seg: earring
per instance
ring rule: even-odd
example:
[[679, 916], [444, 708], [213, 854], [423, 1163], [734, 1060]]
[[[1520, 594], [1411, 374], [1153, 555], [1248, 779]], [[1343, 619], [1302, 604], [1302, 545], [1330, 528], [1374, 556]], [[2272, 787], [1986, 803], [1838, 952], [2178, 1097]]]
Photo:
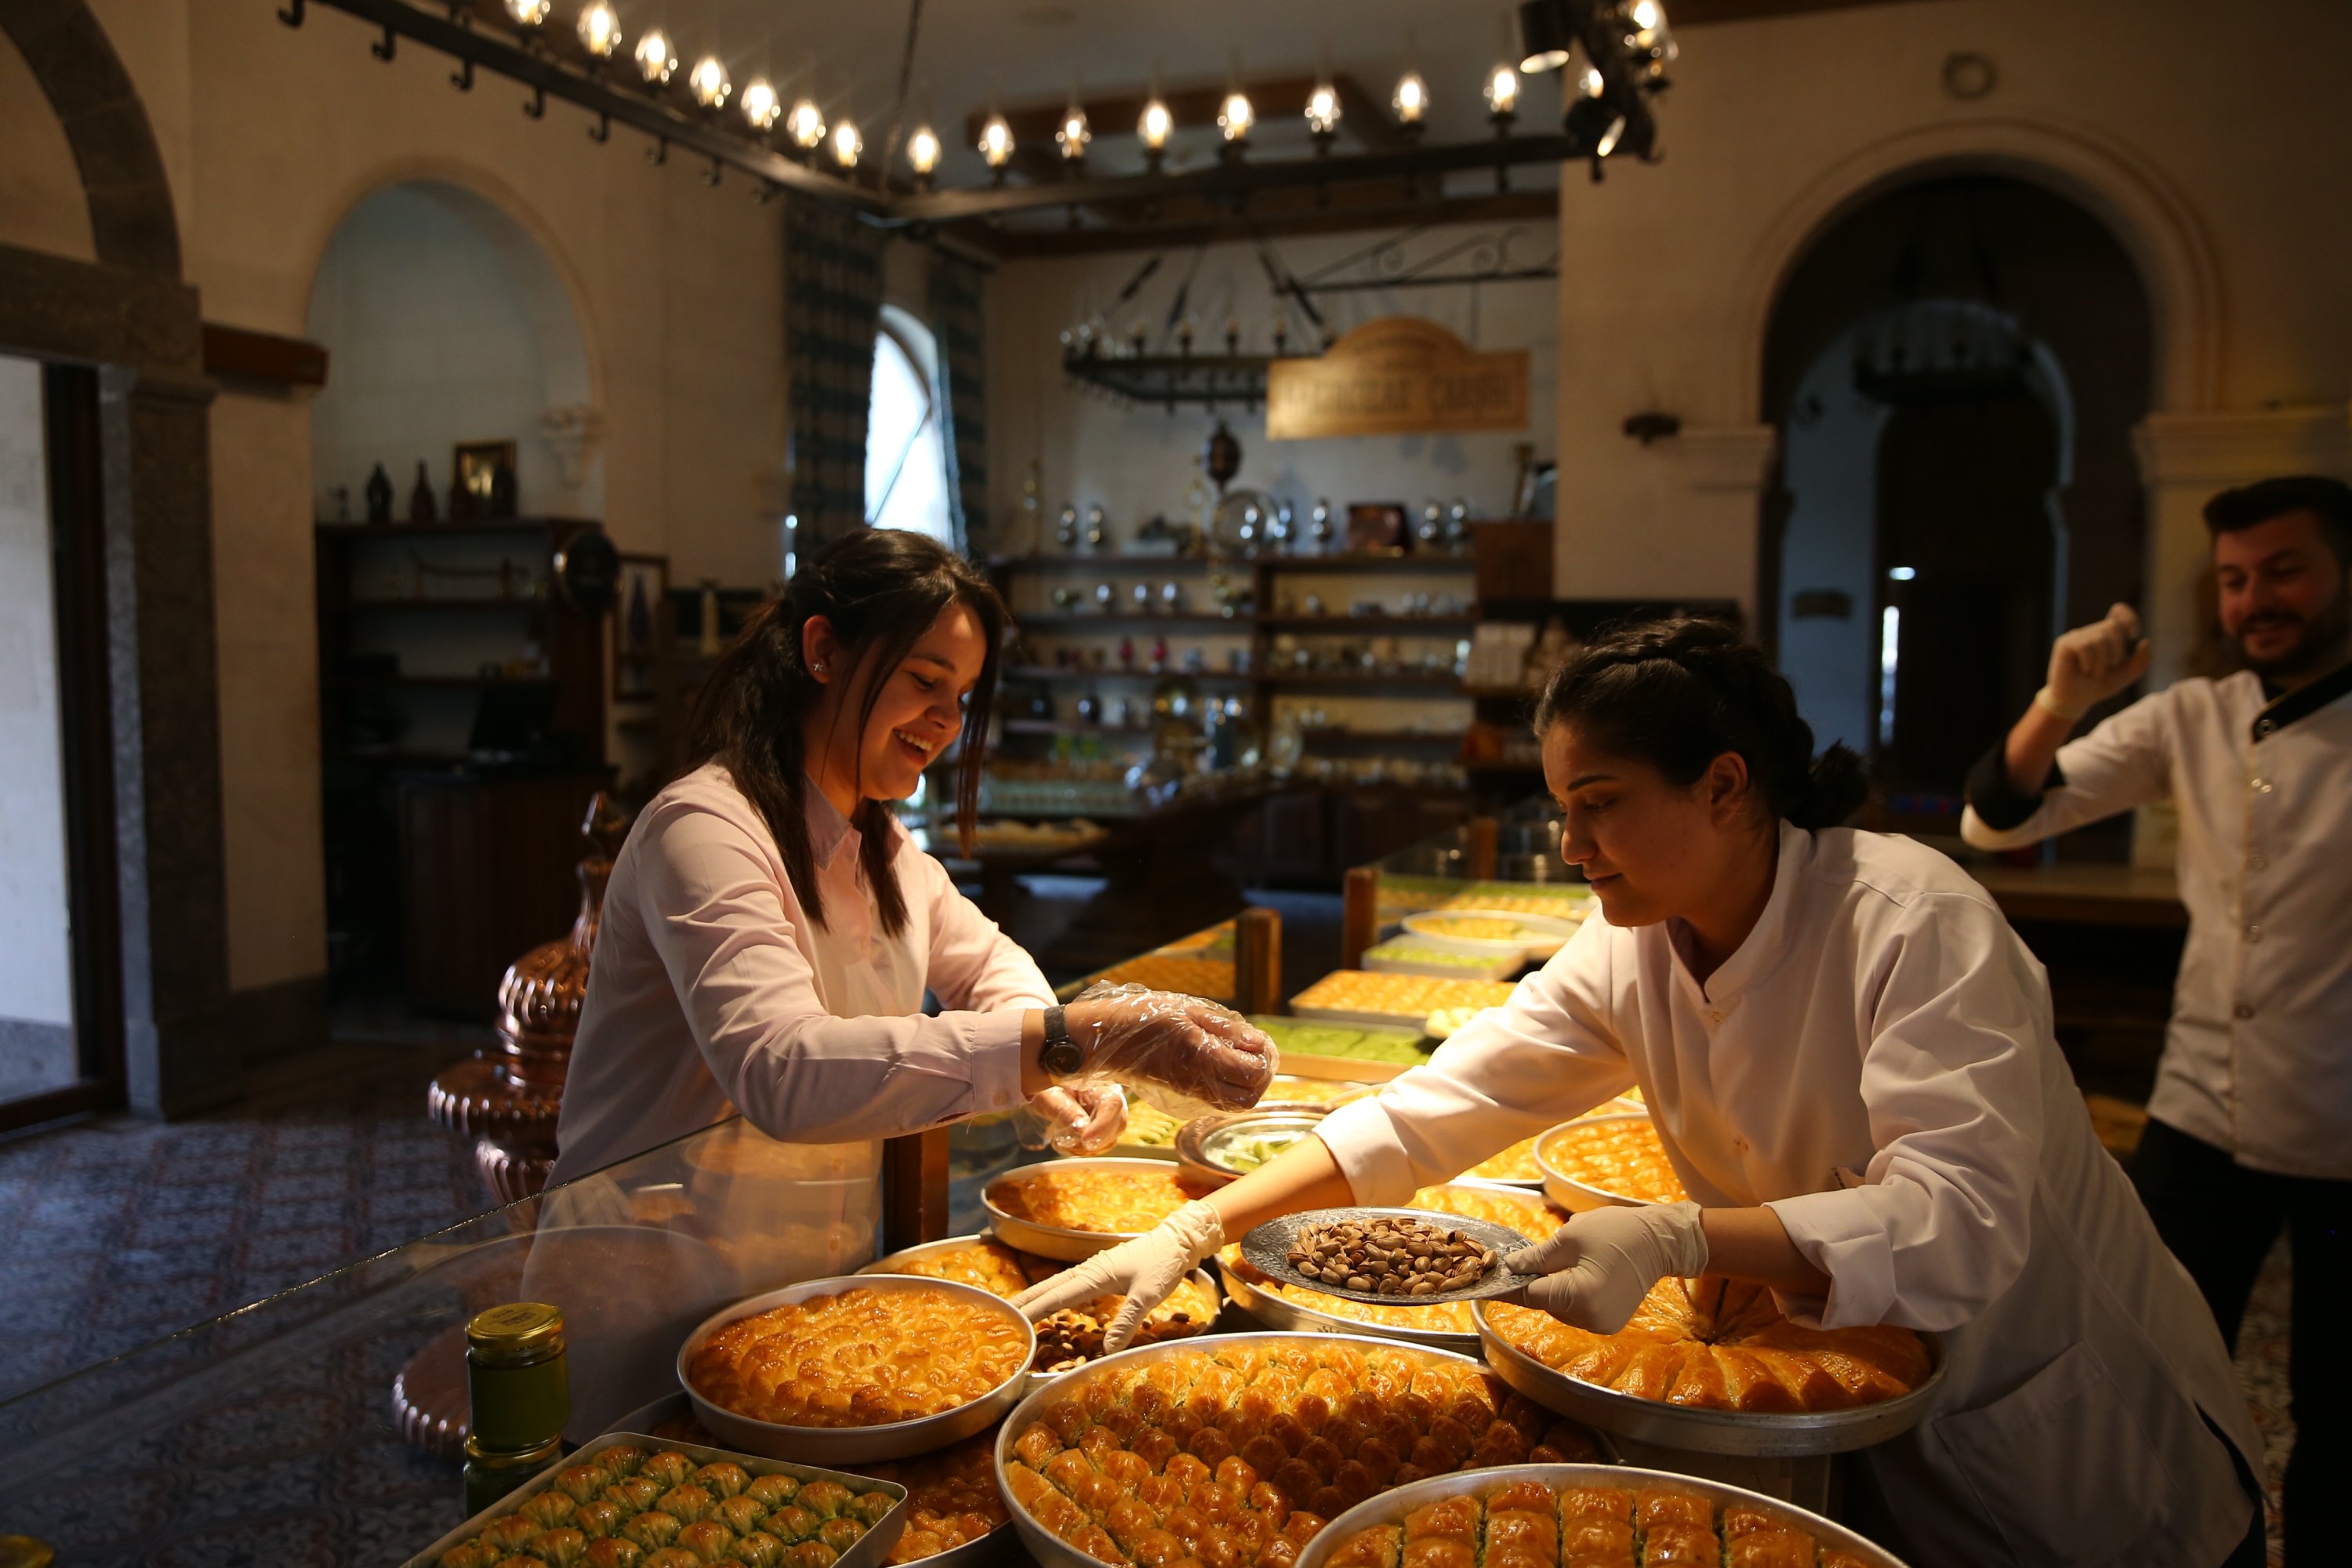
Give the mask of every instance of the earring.
[[812, 670], [814, 675], [821, 678], [826, 674], [826, 666], [821, 663], [812, 666]]

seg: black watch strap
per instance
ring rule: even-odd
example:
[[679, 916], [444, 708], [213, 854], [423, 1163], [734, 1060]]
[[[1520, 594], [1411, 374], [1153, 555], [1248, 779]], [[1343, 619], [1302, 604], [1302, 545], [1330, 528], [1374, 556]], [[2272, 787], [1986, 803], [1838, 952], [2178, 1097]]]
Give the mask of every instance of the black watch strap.
[[1084, 1065], [1085, 1053], [1069, 1037], [1064, 1007], [1058, 1005], [1044, 1009], [1044, 1041], [1038, 1056], [1039, 1066], [1050, 1075], [1062, 1078], [1075, 1073]]

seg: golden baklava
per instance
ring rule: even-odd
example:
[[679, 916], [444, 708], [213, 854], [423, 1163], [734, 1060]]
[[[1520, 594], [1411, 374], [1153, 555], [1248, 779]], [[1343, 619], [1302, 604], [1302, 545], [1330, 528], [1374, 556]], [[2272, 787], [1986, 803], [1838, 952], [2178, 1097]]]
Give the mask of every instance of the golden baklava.
[[1131, 1235], [1150, 1230], [1191, 1200], [1206, 1195], [1213, 1187], [1181, 1176], [1172, 1164], [1162, 1170], [1049, 1163], [1019, 1169], [989, 1185], [986, 1197], [1005, 1214], [1042, 1226], [1097, 1234]]
[[950, 1291], [926, 1288], [892, 1291], [856, 1288], [737, 1320], [722, 1327], [698, 1349], [688, 1370], [691, 1383], [703, 1398], [737, 1415], [784, 1426], [829, 1428], [871, 1426], [942, 1414], [986, 1396], [1023, 1369], [1029, 1342], [1011, 1314]]
[[1646, 1121], [1577, 1121], [1544, 1135], [1539, 1146], [1542, 1157], [1556, 1170], [1582, 1184], [1611, 1194], [1644, 1202], [1669, 1203], [1681, 1201], [1690, 1196], [1667, 1157], [1654, 1125]]
[[[1067, 1264], [1022, 1252], [984, 1236], [964, 1245], [894, 1268], [893, 1272], [943, 1279], [977, 1287], [1006, 1299], [1068, 1268]], [[1034, 1371], [1057, 1373], [1069, 1370], [1102, 1354], [1103, 1334], [1124, 1298], [1114, 1292], [1035, 1321], [1038, 1347], [1032, 1364]], [[1213, 1323], [1218, 1309], [1216, 1300], [1189, 1277], [1146, 1317], [1133, 1343], [1147, 1344], [1203, 1332]]]

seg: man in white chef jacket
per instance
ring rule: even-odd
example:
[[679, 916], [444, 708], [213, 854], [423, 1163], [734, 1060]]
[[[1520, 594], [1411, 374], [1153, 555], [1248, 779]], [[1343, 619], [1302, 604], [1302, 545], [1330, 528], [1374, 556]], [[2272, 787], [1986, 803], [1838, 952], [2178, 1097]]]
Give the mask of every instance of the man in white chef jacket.
[[2246, 668], [2221, 680], [2185, 679], [2143, 699], [2068, 742], [2083, 713], [2140, 679], [2150, 655], [2129, 607], [2060, 638], [2034, 704], [1969, 775], [1963, 836], [1979, 848], [2018, 847], [2157, 800], [2172, 799], [2179, 813], [2178, 885], [2191, 920], [2155, 1093], [2131, 1174], [2162, 1237], [2198, 1282], [2232, 1347], [2256, 1274], [2283, 1227], [2291, 1238], [2294, 1281], [2290, 1377], [2297, 1438], [2285, 1479], [2288, 1562], [2317, 1563], [2333, 1512], [2323, 1501], [2351, 1454], [2352, 1346], [2338, 1319], [2352, 1277], [2352, 487], [2329, 478], [2274, 479], [2218, 494], [2208, 506], [2221, 624]]

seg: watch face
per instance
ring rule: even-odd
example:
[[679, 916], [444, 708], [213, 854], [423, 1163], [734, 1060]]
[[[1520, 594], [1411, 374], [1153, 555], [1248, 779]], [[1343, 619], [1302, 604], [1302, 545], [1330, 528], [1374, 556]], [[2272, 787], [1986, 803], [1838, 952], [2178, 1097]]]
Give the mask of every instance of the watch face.
[[1040, 1062], [1047, 1071], [1056, 1074], [1075, 1073], [1084, 1063], [1084, 1051], [1073, 1041], [1064, 1039], [1048, 1043], [1041, 1053]]

